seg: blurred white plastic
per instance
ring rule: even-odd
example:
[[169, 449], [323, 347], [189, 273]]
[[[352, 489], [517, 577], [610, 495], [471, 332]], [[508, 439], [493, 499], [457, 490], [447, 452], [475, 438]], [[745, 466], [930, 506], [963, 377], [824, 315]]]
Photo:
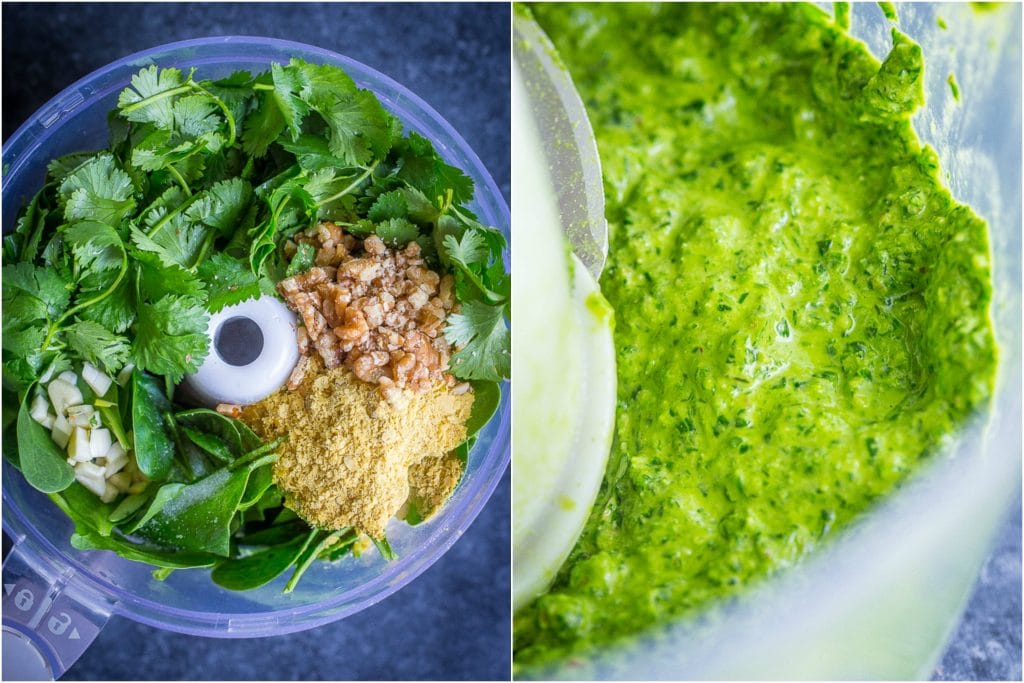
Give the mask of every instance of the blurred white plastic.
[[546, 590], [580, 535], [600, 486], [609, 450], [614, 419], [616, 382], [610, 311], [600, 294], [595, 280], [579, 258], [569, 252], [564, 230], [569, 220], [557, 196], [583, 191], [579, 186], [560, 194], [553, 183], [540, 127], [534, 119], [518, 62], [513, 70], [516, 152], [513, 158], [513, 221], [515, 258], [520, 275], [515, 279], [513, 345], [519, 350], [514, 367], [513, 400], [516, 458], [513, 479], [514, 526], [513, 531], [513, 605], [516, 609]]
[[[268, 396], [284, 385], [298, 360], [299, 354], [296, 336], [296, 316], [277, 298], [265, 295], [257, 299], [251, 299], [225, 308], [210, 316], [207, 333], [210, 340], [210, 352], [196, 373], [185, 376], [184, 386], [197, 401], [209, 407], [222, 403], [245, 405], [254, 403]], [[224, 324], [236, 318], [245, 318], [256, 324], [262, 334], [262, 348], [252, 361], [244, 365], [235, 365], [224, 359], [218, 350], [218, 337], [225, 333]]]
[[[912, 119], [921, 139], [936, 148], [952, 195], [972, 206], [990, 225], [995, 285], [992, 314], [1000, 350], [997, 384], [991, 410], [959, 434], [949, 451], [812, 558], [799, 570], [790, 571], [731, 605], [657, 630], [643, 639], [550, 669], [521, 672], [523, 677], [663, 679], [912, 679], [929, 677], [961, 613], [999, 525], [1021, 492], [1021, 6], [1013, 3], [983, 12], [960, 4], [902, 4], [897, 6], [900, 27], [923, 46], [927, 106]], [[890, 47], [889, 23], [875, 4], [852, 3], [852, 33], [866, 42], [877, 57], [884, 57]], [[962, 93], [959, 103], [953, 98], [946, 78], [953, 73]]]

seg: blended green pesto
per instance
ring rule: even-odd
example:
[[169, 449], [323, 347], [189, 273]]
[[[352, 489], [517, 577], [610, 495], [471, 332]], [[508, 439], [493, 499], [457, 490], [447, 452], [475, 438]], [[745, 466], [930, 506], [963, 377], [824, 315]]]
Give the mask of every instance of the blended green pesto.
[[610, 233], [610, 254], [601, 289], [615, 310], [618, 390], [615, 436], [605, 481], [583, 534], [551, 589], [515, 616], [515, 661], [520, 668], [577, 654], [718, 602], [797, 562], [896, 487], [991, 395], [996, 357], [989, 311], [991, 292], [987, 227], [969, 208], [956, 202], [941, 184], [935, 153], [920, 144], [907, 119], [922, 102], [922, 57], [919, 47], [894, 29], [892, 52], [882, 65], [817, 7], [796, 4], [532, 5], [534, 14], [560, 51], [588, 108], [602, 158]]

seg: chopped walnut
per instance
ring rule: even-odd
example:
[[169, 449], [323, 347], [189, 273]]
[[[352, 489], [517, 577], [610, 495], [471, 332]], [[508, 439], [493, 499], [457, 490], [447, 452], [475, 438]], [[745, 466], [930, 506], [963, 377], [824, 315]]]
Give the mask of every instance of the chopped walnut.
[[[458, 382], [447, 372], [451, 350], [442, 332], [444, 322], [455, 306], [452, 277], [432, 271], [421, 256], [419, 244], [411, 242], [402, 250], [392, 250], [375, 234], [360, 241], [333, 223], [325, 222], [293, 239], [295, 244], [308, 243], [316, 250], [316, 265], [308, 271], [278, 282], [278, 290], [290, 307], [299, 314], [304, 325], [297, 332], [300, 352], [304, 357], [316, 351], [329, 369], [344, 364], [358, 379], [379, 385], [382, 395], [394, 405], [401, 401], [402, 390], [425, 391], [438, 380], [453, 388]], [[308, 364], [302, 359], [288, 382], [289, 388], [300, 383]]]

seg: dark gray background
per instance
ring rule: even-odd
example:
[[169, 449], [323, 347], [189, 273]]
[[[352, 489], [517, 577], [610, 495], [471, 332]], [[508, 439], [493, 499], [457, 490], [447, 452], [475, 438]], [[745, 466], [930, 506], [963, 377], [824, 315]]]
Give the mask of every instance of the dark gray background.
[[[479, 155], [508, 200], [510, 188], [510, 11], [508, 5], [193, 4], [2, 4], [3, 64], [3, 136], [4, 140], [39, 107], [73, 81], [125, 55], [163, 43], [211, 35], [262, 35], [299, 41], [342, 53], [387, 74], [423, 98], [455, 127]], [[498, 490], [469, 530], [444, 557], [411, 584], [379, 604], [345, 620], [307, 632], [269, 639], [217, 640], [172, 634], [115, 616], [64, 679], [508, 679], [510, 675], [510, 487], [507, 473]]]

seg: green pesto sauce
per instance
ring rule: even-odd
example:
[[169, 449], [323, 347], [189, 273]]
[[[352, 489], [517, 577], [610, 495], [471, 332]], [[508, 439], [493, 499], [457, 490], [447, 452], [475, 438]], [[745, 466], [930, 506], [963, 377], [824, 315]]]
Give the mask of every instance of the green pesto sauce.
[[936, 155], [917, 140], [907, 118], [922, 101], [922, 56], [918, 46], [894, 30], [894, 49], [882, 65], [823, 12], [811, 5], [672, 4], [550, 5], [532, 7], [568, 65], [590, 113], [602, 159], [612, 246], [601, 289], [615, 311], [618, 388], [616, 431], [605, 482], [587, 526], [551, 590], [515, 615], [515, 659], [518, 668], [583, 652], [713, 604], [798, 561], [896, 487], [990, 396], [996, 360], [988, 308], [991, 292], [986, 224], [940, 185]]
[[960, 98], [960, 90], [954, 74], [950, 73], [947, 78], [947, 84], [949, 85], [952, 96], [954, 100], [959, 102]]

